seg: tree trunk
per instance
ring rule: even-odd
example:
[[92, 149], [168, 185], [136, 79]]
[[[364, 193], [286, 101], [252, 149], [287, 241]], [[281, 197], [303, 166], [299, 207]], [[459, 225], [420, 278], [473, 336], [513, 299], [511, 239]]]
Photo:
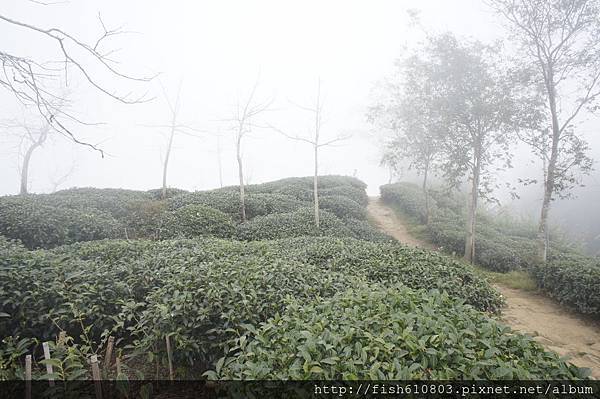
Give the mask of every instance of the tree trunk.
[[313, 192], [314, 202], [315, 220], [315, 224], [318, 229], [320, 227], [319, 210], [318, 186], [318, 145], [314, 145], [314, 171]]
[[241, 221], [244, 222], [246, 221], [245, 196], [244, 183], [243, 169], [241, 153], [241, 133], [239, 133], [237, 141], [237, 153], [238, 171], [239, 177], [240, 199], [240, 209]]
[[49, 126], [45, 126], [40, 133], [37, 140], [33, 142], [27, 150], [24, 157], [22, 166], [21, 170], [20, 189], [20, 195], [24, 195], [28, 194], [28, 185], [29, 165], [34, 151], [44, 143], [47, 137], [49, 129]]
[[467, 231], [466, 235], [464, 259], [470, 263], [474, 263], [475, 255], [476, 215], [478, 200], [478, 192], [480, 176], [480, 155], [481, 151], [480, 144], [478, 143], [475, 150], [473, 173], [470, 199], [468, 208], [467, 223], [466, 227]]
[[219, 178], [219, 182], [221, 189], [223, 186], [222, 167], [221, 152], [220, 139], [218, 135], [217, 138], [217, 158], [218, 164]]
[[427, 188], [428, 173], [429, 167], [429, 161], [427, 161], [425, 166], [424, 173], [422, 188], [424, 194], [425, 202], [425, 224], [429, 226], [430, 218], [430, 213], [429, 196]]
[[552, 75], [551, 73], [548, 79], [547, 86], [549, 101], [549, 105], [552, 117], [552, 141], [551, 152], [548, 164], [544, 186], [544, 196], [541, 211], [537, 237], [538, 259], [540, 262], [545, 263], [547, 259], [548, 245], [548, 217], [554, 189], [555, 181], [556, 165], [558, 157], [558, 146], [560, 138], [560, 131], [557, 113], [556, 100]]
[[20, 191], [20, 195], [24, 195], [28, 194], [28, 172], [30, 160], [34, 150], [40, 145], [36, 142], [31, 145], [26, 152], [23, 161], [21, 172]]
[[173, 124], [171, 131], [167, 149], [163, 166], [162, 187], [162, 199], [165, 200], [167, 196], [167, 176], [168, 166], [172, 145], [174, 139], [175, 129]]

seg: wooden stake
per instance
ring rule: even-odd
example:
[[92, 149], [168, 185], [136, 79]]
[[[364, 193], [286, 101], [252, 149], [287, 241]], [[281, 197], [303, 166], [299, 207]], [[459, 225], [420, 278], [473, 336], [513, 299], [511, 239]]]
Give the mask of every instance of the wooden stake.
[[90, 361], [92, 369], [92, 376], [94, 381], [96, 398], [98, 399], [102, 399], [102, 393], [101, 380], [100, 369], [98, 364], [98, 360], [96, 355], [92, 355]]
[[[47, 360], [51, 359], [50, 354], [49, 346], [48, 342], [44, 342], [43, 345], [44, 358]], [[46, 368], [47, 374], [53, 374], [53, 368], [51, 364], [46, 364]], [[55, 386], [54, 379], [55, 378], [50, 377], [49, 379], [48, 377], [49, 384], [51, 387]]]
[[105, 357], [104, 368], [105, 373], [107, 373], [110, 367], [112, 358], [112, 354], [115, 340], [113, 336], [109, 336], [107, 346]]
[[66, 333], [65, 331], [61, 331], [59, 334], [57, 345], [60, 346], [64, 345], [66, 341]]
[[172, 381], [174, 380], [174, 376], [172, 360], [172, 353], [169, 336], [165, 336], [168, 359], [169, 369], [170, 380]]
[[26, 389], [25, 398], [27, 399], [31, 399], [31, 391], [32, 369], [32, 356], [30, 355], [26, 355], [25, 362], [25, 371]]
[[117, 356], [116, 359], [116, 364], [117, 374], [117, 378], [121, 373], [121, 360], [120, 356]]

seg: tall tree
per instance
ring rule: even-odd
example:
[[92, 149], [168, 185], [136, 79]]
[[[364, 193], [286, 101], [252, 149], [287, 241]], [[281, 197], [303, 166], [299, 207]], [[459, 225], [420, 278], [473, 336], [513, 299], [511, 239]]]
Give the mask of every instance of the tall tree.
[[400, 163], [407, 160], [409, 169], [415, 169], [422, 177], [422, 188], [425, 201], [425, 222], [429, 224], [430, 216], [428, 181], [440, 152], [440, 130], [439, 111], [434, 103], [435, 99], [432, 86], [432, 72], [426, 60], [422, 59], [417, 53], [407, 58], [398, 62], [398, 72], [399, 80], [395, 78], [387, 83], [382, 97], [375, 105], [370, 108], [367, 117], [369, 121], [378, 125], [391, 133], [391, 137], [385, 146], [382, 162], [392, 168], [398, 168]]
[[490, 5], [507, 21], [513, 40], [520, 45], [522, 57], [535, 70], [544, 90], [549, 117], [548, 128], [539, 130], [532, 142], [546, 164], [544, 168], [544, 192], [538, 230], [538, 257], [544, 263], [547, 258], [548, 219], [551, 201], [557, 196], [564, 196], [578, 180], [578, 172], [588, 173], [591, 167], [591, 160], [586, 156], [587, 144], [576, 131], [574, 124], [585, 110], [593, 112], [598, 110], [598, 100], [600, 96], [600, 0], [489, 0]]
[[313, 164], [314, 168], [313, 181], [313, 193], [314, 215], [315, 226], [318, 228], [320, 226], [319, 207], [318, 184], [319, 162], [319, 149], [349, 138], [347, 135], [341, 135], [332, 139], [323, 141], [321, 132], [322, 124], [322, 115], [323, 103], [321, 97], [321, 83], [318, 79], [316, 96], [314, 106], [305, 107], [307, 106], [296, 105], [297, 107], [314, 115], [313, 129], [309, 138], [299, 135], [292, 135], [280, 129], [270, 125], [270, 127], [287, 137], [293, 140], [304, 142], [311, 145], [313, 153]]
[[469, 189], [466, 224], [465, 259], [472, 263], [475, 257], [476, 223], [478, 203], [480, 198], [491, 200], [495, 181], [494, 173], [498, 168], [510, 167], [511, 154], [508, 147], [513, 140], [515, 126], [518, 125], [516, 106], [512, 99], [515, 87], [500, 68], [502, 61], [499, 57], [500, 51], [496, 46], [486, 46], [477, 41], [461, 42], [449, 34], [430, 37], [420, 56], [421, 73], [426, 73], [428, 85], [424, 92], [427, 98], [425, 106], [434, 115], [432, 119], [439, 138], [440, 154], [439, 161], [440, 169], [450, 186], [459, 186], [467, 178]]

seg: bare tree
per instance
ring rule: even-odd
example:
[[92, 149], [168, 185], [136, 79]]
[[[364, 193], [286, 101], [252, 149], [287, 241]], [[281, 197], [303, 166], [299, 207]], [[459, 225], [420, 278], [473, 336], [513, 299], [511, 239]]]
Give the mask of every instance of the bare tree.
[[251, 132], [253, 127], [262, 127], [255, 123], [256, 117], [269, 109], [273, 101], [272, 99], [261, 102], [256, 101], [255, 97], [259, 82], [258, 77], [246, 101], [242, 103], [238, 100], [234, 117], [225, 121], [234, 123], [234, 128], [236, 151], [236, 158], [238, 166], [239, 189], [240, 197], [240, 213], [242, 222], [247, 221], [245, 203], [245, 186], [242, 153], [242, 142], [244, 137]]
[[28, 195], [30, 162], [35, 151], [45, 143], [52, 130], [52, 126], [44, 121], [36, 125], [24, 119], [23, 121], [17, 121], [3, 122], [2, 126], [5, 131], [14, 131], [13, 135], [17, 136], [20, 143], [17, 151], [22, 159], [19, 166], [20, 182], [20, 186], [19, 195]]
[[197, 138], [196, 133], [201, 133], [202, 131], [179, 122], [179, 115], [181, 103], [181, 92], [183, 81], [181, 79], [178, 85], [177, 92], [174, 103], [172, 103], [165, 88], [161, 83], [161, 87], [164, 98], [169, 108], [170, 114], [170, 123], [163, 125], [142, 125], [140, 126], [164, 129], [168, 129], [168, 135], [166, 145], [164, 158], [162, 160], [162, 175], [161, 198], [166, 200], [167, 194], [167, 179], [169, 163], [171, 158], [174, 141], [176, 134], [181, 134]]
[[[587, 146], [581, 137], [576, 135], [573, 124], [585, 109], [592, 112], [597, 111], [600, 94], [600, 0], [488, 0], [491, 5], [508, 23], [513, 39], [521, 46], [523, 58], [537, 72], [538, 80], [544, 89], [549, 117], [549, 128], [538, 130], [538, 137], [533, 139], [535, 151], [542, 153], [542, 159], [547, 162], [544, 168], [544, 193], [538, 230], [538, 258], [545, 263], [547, 257], [548, 217], [552, 200], [566, 191], [578, 180], [573, 171], [578, 169], [586, 174], [591, 169], [591, 161], [585, 154]], [[568, 142], [568, 151], [564, 150], [564, 142]]]
[[[153, 77], [135, 77], [117, 70], [114, 65], [116, 61], [110, 58], [115, 50], [104, 49], [105, 42], [115, 36], [125, 33], [121, 28], [108, 29], [99, 14], [98, 18], [102, 31], [94, 43], [86, 43], [76, 36], [56, 27], [44, 28], [0, 14], [0, 21], [14, 27], [16, 33], [20, 30], [36, 33], [40, 40], [49, 39], [53, 46], [45, 46], [56, 51], [56, 59], [51, 62], [45, 62], [13, 54], [0, 48], [0, 62], [2, 66], [0, 73], [0, 87], [12, 92], [17, 100], [25, 106], [33, 106], [53, 129], [76, 143], [92, 148], [104, 155], [103, 151], [95, 145], [81, 140], [68, 128], [68, 123], [88, 124], [73, 114], [55, 106], [56, 102], [65, 102], [52, 88], [53, 84], [61, 79], [68, 83], [70, 67], [74, 68], [91, 86], [121, 103], [132, 104], [148, 101], [147, 95], [134, 96], [130, 93], [119, 93], [106, 87], [95, 74], [91, 72], [94, 68], [100, 67], [112, 77], [129, 81], [148, 82]], [[41, 5], [50, 5], [55, 3], [35, 2]]]
[[271, 128], [290, 139], [307, 143], [311, 145], [313, 150], [314, 164], [313, 191], [315, 226], [318, 228], [320, 224], [319, 215], [318, 177], [319, 167], [319, 149], [323, 147], [331, 145], [342, 140], [348, 139], [350, 136], [339, 136], [333, 139], [326, 141], [321, 141], [322, 113], [323, 105], [321, 99], [321, 89], [320, 78], [317, 85], [317, 92], [314, 107], [307, 107], [295, 104], [297, 107], [314, 115], [314, 130], [312, 131], [311, 138], [307, 138], [299, 135], [291, 135], [280, 129], [270, 125]]
[[24, 195], [28, 193], [28, 188], [29, 166], [33, 152], [45, 142], [51, 127], [49, 124], [45, 123], [44, 125], [36, 129], [31, 128], [24, 123], [23, 127], [30, 142], [28, 147], [24, 155], [21, 168], [20, 189], [19, 195]]
[[76, 163], [72, 162], [70, 166], [67, 170], [62, 173], [58, 173], [58, 171], [55, 171], [54, 175], [50, 177], [51, 183], [52, 183], [52, 187], [51, 192], [53, 193], [57, 191], [59, 186], [60, 186], [65, 183], [65, 182], [68, 178], [72, 176], [76, 169]]

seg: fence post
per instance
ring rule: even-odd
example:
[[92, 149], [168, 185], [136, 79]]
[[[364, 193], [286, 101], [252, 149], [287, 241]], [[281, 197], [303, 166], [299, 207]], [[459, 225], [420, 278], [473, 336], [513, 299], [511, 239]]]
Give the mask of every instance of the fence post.
[[165, 336], [168, 359], [169, 370], [170, 380], [172, 381], [174, 380], [174, 376], [172, 360], [172, 352], [170, 343], [169, 334]]
[[105, 356], [104, 367], [105, 372], [107, 373], [110, 367], [112, 358], [112, 354], [114, 345], [115, 338], [111, 335], [108, 339], [107, 347]]
[[[50, 351], [48, 342], [44, 342], [43, 345], [44, 358], [47, 360], [51, 359], [50, 355]], [[47, 374], [52, 374], [53, 372], [53, 368], [51, 364], [47, 363], [46, 368]], [[55, 386], [54, 379], [53, 377], [49, 377], [48, 380], [51, 387]]]
[[32, 356], [30, 355], [26, 355], [25, 362], [25, 375], [26, 387], [25, 398], [27, 399], [31, 399], [31, 390], [32, 382], [31, 384], [32, 376]]
[[90, 359], [90, 361], [92, 369], [92, 375], [94, 382], [95, 389], [96, 399], [102, 399], [102, 393], [101, 380], [100, 369], [98, 363], [97, 355], [92, 355]]

